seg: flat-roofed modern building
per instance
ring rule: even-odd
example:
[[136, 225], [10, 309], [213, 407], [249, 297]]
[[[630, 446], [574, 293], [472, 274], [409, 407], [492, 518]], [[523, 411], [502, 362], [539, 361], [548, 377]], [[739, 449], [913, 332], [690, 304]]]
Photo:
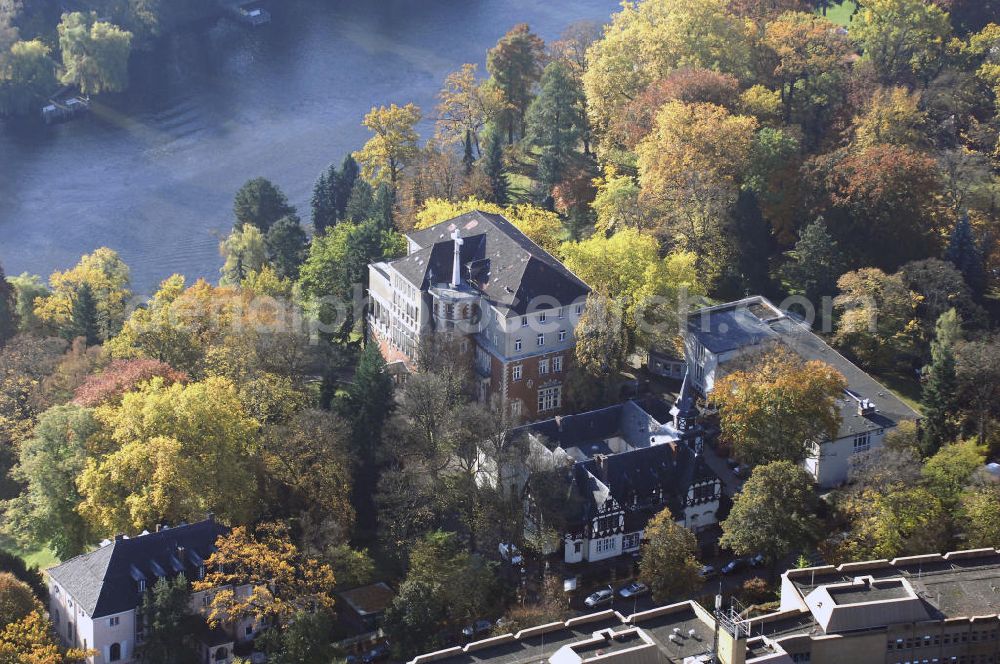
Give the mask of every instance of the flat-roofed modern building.
[[734, 611], [711, 612], [689, 601], [626, 616], [612, 610], [546, 625], [416, 657], [410, 664], [476, 664], [583, 663], [644, 664], [653, 661], [669, 664], [716, 662], [723, 664], [949, 664], [1000, 664], [1000, 551], [993, 549], [974, 550], [792, 570], [782, 575], [780, 606], [775, 613], [750, 618]]

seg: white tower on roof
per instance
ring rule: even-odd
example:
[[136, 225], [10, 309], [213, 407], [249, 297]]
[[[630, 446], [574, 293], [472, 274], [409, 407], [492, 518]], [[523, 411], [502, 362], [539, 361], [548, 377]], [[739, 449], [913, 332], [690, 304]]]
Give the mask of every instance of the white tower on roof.
[[461, 247], [464, 242], [461, 238], [457, 228], [452, 232], [451, 237], [454, 245], [453, 266], [451, 283], [451, 287], [457, 289], [461, 284], [460, 255]]

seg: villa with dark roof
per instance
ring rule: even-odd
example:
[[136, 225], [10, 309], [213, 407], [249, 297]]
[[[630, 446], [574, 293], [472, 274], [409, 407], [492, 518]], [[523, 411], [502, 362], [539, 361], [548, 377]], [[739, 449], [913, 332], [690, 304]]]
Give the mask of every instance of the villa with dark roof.
[[747, 357], [780, 343], [808, 361], [817, 360], [830, 365], [844, 376], [848, 385], [837, 404], [842, 419], [836, 438], [816, 444], [805, 465], [820, 487], [829, 488], [847, 482], [851, 456], [881, 446], [885, 434], [904, 420], [917, 421], [920, 416], [892, 392], [831, 347], [809, 329], [807, 324], [789, 315], [760, 295], [702, 309], [689, 314], [684, 341], [688, 375], [694, 388], [703, 395], [709, 395], [717, 381], [735, 366], [741, 366]]
[[594, 562], [638, 551], [647, 522], [665, 508], [669, 508], [677, 523], [696, 531], [716, 524], [722, 483], [703, 458], [703, 439], [692, 392], [685, 384], [676, 404], [671, 408], [654, 400], [644, 403], [632, 401], [591, 412], [551, 419], [521, 428], [517, 435], [525, 435], [534, 449], [533, 458], [544, 460], [543, 470], [528, 476], [525, 494], [529, 529], [536, 533], [552, 527], [560, 531], [564, 563]]
[[[210, 515], [205, 521], [163, 529], [131, 538], [120, 534], [91, 552], [78, 556], [47, 570], [50, 597], [49, 612], [56, 630], [67, 645], [96, 651], [88, 661], [92, 664], [136, 662], [136, 652], [143, 642], [144, 628], [141, 606], [143, 597], [161, 578], [172, 579], [183, 573], [189, 581], [205, 578], [205, 562], [216, 549], [215, 541], [229, 530]], [[203, 660], [217, 664], [232, 663], [234, 644], [253, 637], [257, 626], [251, 621], [243, 621], [226, 629], [210, 630], [206, 627], [200, 637]], [[191, 606], [193, 612], [203, 612], [210, 603], [213, 590], [192, 593]]]
[[422, 342], [428, 335], [444, 333], [452, 339], [463, 359], [474, 367], [478, 380], [478, 397], [483, 400], [499, 396], [514, 414], [531, 421], [561, 412], [563, 382], [574, 355], [575, 341], [574, 332], [590, 291], [586, 284], [502, 216], [475, 211], [407, 235], [408, 256], [369, 265], [369, 299], [368, 328], [387, 360], [413, 368]]

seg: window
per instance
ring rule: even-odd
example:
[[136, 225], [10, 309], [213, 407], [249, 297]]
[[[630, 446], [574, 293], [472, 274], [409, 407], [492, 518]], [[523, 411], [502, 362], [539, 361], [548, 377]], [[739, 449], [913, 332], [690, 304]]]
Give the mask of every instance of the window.
[[528, 317], [526, 316], [521, 316], [521, 326], [522, 328], [528, 326]]
[[109, 661], [118, 661], [122, 658], [121, 646], [119, 643], [112, 643], [109, 649]]
[[565, 307], [559, 307], [558, 310], [558, 318], [562, 320], [565, 316]]
[[512, 379], [516, 381], [521, 379], [522, 375], [522, 365], [516, 365], [512, 367]]
[[604, 532], [618, 527], [620, 519], [616, 516], [605, 516], [597, 519], [596, 528], [597, 532]]
[[635, 532], [624, 536], [623, 541], [623, 550], [635, 549], [639, 547], [640, 541], [640, 537], [641, 533]]
[[545, 312], [541, 312], [538, 317], [538, 319], [540, 323], [544, 323], [546, 320], [546, 314]]
[[139, 591], [140, 592], [145, 592], [146, 588], [146, 583], [145, 579], [141, 579], [138, 581]]
[[511, 415], [516, 417], [521, 415], [521, 400], [513, 400], [510, 404]]
[[253, 629], [252, 625], [249, 625], [245, 627], [245, 635], [250, 637], [253, 633]]
[[583, 314], [583, 304], [577, 304], [575, 308], [575, 311], [578, 316]]
[[853, 440], [853, 453], [855, 454], [865, 452], [870, 449], [871, 437], [870, 431], [856, 435]]
[[552, 386], [554, 387], [543, 388], [538, 391], [538, 411], [542, 411], [558, 409], [561, 405], [561, 386]]
[[557, 356], [552, 358], [552, 368], [553, 372], [561, 372], [563, 369], [563, 356]]
[[544, 346], [545, 342], [545, 336], [542, 332], [537, 335], [537, 346], [541, 347]]
[[565, 330], [560, 330], [559, 333], [559, 341], [565, 341], [567, 337], [567, 331]]
[[580, 553], [582, 548], [582, 542], [578, 541], [574, 543], [574, 553]]
[[545, 375], [549, 373], [549, 359], [545, 359], [538, 362], [538, 371], [539, 375]]
[[113, 627], [119, 625], [120, 623], [120, 617], [116, 616], [114, 617], [109, 618], [109, 627]]
[[515, 343], [514, 344], [515, 351], [521, 351], [522, 349], [522, 339], [518, 338], [519, 339], [515, 339]]

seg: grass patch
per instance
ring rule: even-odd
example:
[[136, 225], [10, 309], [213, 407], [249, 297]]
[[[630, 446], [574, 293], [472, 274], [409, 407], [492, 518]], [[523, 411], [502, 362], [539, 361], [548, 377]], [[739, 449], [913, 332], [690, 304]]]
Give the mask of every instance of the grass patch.
[[825, 16], [829, 20], [834, 23], [846, 27], [849, 25], [851, 17], [856, 9], [856, 3], [852, 0], [844, 0], [844, 1], [827, 9]]
[[60, 561], [53, 551], [47, 548], [43, 548], [32, 550], [26, 550], [19, 546], [13, 539], [6, 535], [0, 535], [0, 549], [3, 549], [21, 558], [29, 567], [34, 566], [40, 569], [46, 569], [59, 563]]

